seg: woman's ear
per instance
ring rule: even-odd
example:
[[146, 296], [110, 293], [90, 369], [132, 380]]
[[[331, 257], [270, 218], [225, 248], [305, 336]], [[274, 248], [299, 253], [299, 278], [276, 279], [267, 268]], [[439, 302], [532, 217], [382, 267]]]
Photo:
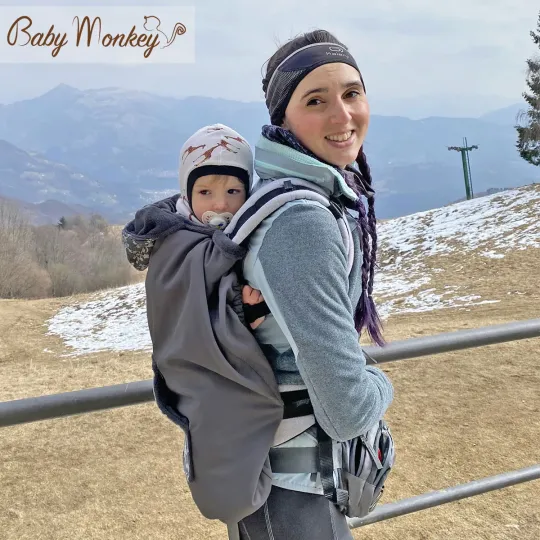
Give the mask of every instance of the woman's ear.
[[285, 117], [280, 127], [284, 128], [282, 129], [290, 130], [288, 124], [287, 118]]

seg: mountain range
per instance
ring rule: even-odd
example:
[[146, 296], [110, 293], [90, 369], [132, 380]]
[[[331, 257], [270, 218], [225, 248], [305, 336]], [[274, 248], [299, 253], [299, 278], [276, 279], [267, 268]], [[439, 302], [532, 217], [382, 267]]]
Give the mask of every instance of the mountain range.
[[[83, 91], [66, 85], [61, 85], [38, 97], [0, 106], [0, 195], [34, 204], [55, 201], [74, 209], [98, 212], [119, 224], [127, 220], [137, 208], [177, 191], [178, 152], [185, 139], [202, 126], [218, 122], [226, 124], [244, 135], [253, 146], [260, 135], [260, 127], [269, 121], [266, 108], [263, 102], [243, 102], [202, 97], [168, 98], [147, 93], [116, 88], [103, 88]], [[365, 146], [377, 194], [378, 217], [391, 218], [442, 206], [463, 197], [464, 187], [461, 156], [447, 147], [461, 145], [466, 136], [470, 145], [478, 145], [479, 149], [469, 152], [474, 193], [486, 192], [491, 189], [523, 186], [538, 180], [538, 169], [522, 161], [516, 149], [516, 114], [523, 105], [517, 105], [491, 112], [479, 118], [455, 118], [435, 117], [413, 120], [404, 117], [372, 115]]]

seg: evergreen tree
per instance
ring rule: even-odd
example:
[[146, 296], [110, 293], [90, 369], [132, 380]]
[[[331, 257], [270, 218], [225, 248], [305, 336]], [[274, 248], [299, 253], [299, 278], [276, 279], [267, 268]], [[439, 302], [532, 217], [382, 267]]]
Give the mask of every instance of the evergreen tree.
[[[518, 141], [516, 145], [522, 158], [534, 165], [540, 165], [540, 55], [527, 60], [528, 71], [527, 72], [527, 86], [529, 91], [523, 93], [523, 97], [529, 106], [528, 110], [520, 115], [520, 119], [526, 121], [521, 125], [516, 125], [515, 127], [518, 133]], [[537, 31], [531, 31], [530, 34], [535, 45], [540, 49], [540, 13], [537, 25]]]

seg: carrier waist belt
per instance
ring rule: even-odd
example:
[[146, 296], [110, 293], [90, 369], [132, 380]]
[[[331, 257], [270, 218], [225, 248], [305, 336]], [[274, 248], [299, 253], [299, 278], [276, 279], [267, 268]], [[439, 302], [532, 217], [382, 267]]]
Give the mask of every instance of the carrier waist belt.
[[320, 463], [319, 446], [314, 447], [305, 447], [271, 448], [269, 454], [271, 468], [274, 473], [296, 474], [297, 473], [315, 473], [320, 472]]
[[281, 392], [281, 396], [284, 406], [283, 418], [274, 436], [273, 446], [279, 446], [299, 435], [316, 423], [315, 418], [307, 389], [301, 388], [302, 389]]

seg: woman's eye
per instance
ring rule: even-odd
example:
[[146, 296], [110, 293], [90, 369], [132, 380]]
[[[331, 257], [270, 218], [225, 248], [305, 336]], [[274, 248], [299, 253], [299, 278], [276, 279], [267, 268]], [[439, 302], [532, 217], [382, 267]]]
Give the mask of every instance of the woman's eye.
[[347, 95], [347, 97], [355, 97], [360, 96], [360, 92], [359, 92], [355, 90], [351, 90]]
[[316, 105], [322, 101], [317, 98], [312, 98], [314, 99], [309, 100], [307, 104], [308, 106], [312, 105]]
[[208, 190], [201, 190], [199, 193], [202, 195], [204, 195], [208, 194]]

